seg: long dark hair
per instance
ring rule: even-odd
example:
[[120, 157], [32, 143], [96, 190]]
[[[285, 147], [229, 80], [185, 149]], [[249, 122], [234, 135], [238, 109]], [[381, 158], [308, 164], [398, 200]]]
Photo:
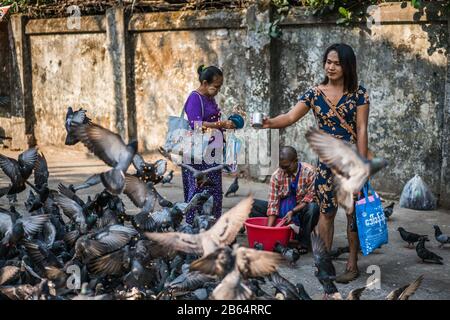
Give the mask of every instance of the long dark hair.
[[[332, 45], [327, 48], [323, 57], [323, 67], [325, 67], [328, 55], [332, 51], [336, 51], [338, 55], [340, 63], [343, 69], [344, 79], [344, 89], [348, 92], [355, 92], [358, 87], [358, 79], [356, 67], [356, 58], [355, 54], [353, 50], [349, 45], [342, 43], [338, 43]], [[321, 84], [327, 84], [329, 80], [327, 75], [325, 77]]]
[[201, 84], [202, 82], [206, 80], [208, 84], [210, 84], [214, 81], [214, 77], [217, 76], [222, 76], [223, 78], [223, 74], [222, 70], [215, 66], [212, 66], [206, 67], [202, 65], [198, 67], [197, 72], [199, 76], [199, 80]]

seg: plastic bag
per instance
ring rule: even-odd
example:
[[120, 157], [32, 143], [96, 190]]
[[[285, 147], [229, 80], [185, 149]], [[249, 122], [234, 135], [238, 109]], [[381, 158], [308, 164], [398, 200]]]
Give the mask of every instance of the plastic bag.
[[[364, 198], [357, 201], [355, 205], [358, 234], [360, 242], [360, 246], [364, 256], [369, 254], [377, 248], [381, 247], [384, 244], [388, 244], [388, 233], [387, 224], [380, 198], [374, 191], [368, 181], [363, 189]], [[368, 191], [370, 191], [372, 195], [368, 196]]]
[[437, 200], [431, 191], [426, 183], [416, 174], [413, 178], [408, 181], [404, 187], [400, 199], [400, 207], [408, 208], [418, 210], [435, 210], [437, 207]]
[[237, 172], [238, 168], [238, 159], [241, 149], [242, 144], [242, 140], [235, 135], [234, 133], [229, 133], [231, 134], [227, 134], [227, 139], [225, 149], [225, 159], [224, 163], [228, 165], [230, 168], [232, 173]]

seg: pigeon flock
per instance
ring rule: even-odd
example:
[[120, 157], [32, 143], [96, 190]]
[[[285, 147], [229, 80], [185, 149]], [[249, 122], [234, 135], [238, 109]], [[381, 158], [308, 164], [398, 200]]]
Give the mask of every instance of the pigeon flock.
[[[46, 157], [36, 148], [27, 149], [15, 159], [0, 155], [0, 167], [9, 179], [9, 186], [0, 189], [0, 196], [12, 197], [30, 188], [25, 205], [27, 212], [19, 212], [11, 202], [9, 208], [0, 208], [0, 299], [23, 300], [136, 300], [178, 299], [193, 300], [220, 299], [255, 299], [312, 300], [301, 283], [293, 284], [278, 273], [278, 266], [295, 264], [300, 256], [299, 251], [277, 244], [273, 252], [261, 250], [262, 246], [256, 242], [253, 248], [241, 247], [235, 239], [249, 215], [253, 202], [252, 196], [248, 196], [216, 220], [212, 215], [213, 197], [205, 191], [195, 195], [189, 203], [170, 201], [159, 194], [155, 186], [172, 183], [173, 170], [166, 175], [167, 159], [162, 159], [148, 164], [137, 151], [137, 141], [124, 142], [119, 135], [92, 122], [83, 110], [74, 111], [69, 107], [66, 117], [66, 145], [82, 144], [109, 167], [107, 171], [94, 174], [79, 186], [59, 184], [57, 190], [49, 189], [49, 175]], [[347, 209], [352, 205], [352, 193], [363, 185], [368, 178], [387, 164], [382, 159], [364, 161], [349, 147], [315, 129], [311, 129], [306, 136], [312, 147], [337, 174], [338, 200]], [[327, 251], [321, 238], [313, 232], [311, 236], [316, 278], [323, 287], [324, 299], [343, 299], [334, 283], [336, 272], [332, 261], [349, 248], [339, 248], [333, 252]], [[408, 243], [418, 242], [417, 253], [425, 261], [440, 261], [439, 257], [425, 249], [426, 236], [414, 235], [403, 230], [401, 234]], [[422, 276], [413, 282], [388, 294], [387, 300], [406, 300], [414, 294], [422, 280]], [[103, 191], [83, 199], [77, 194], [78, 190], [89, 188], [99, 183], [104, 187]], [[207, 172], [201, 172], [181, 163], [181, 165], [194, 173], [199, 185], [208, 185]], [[122, 197], [127, 197], [140, 211], [136, 214], [127, 213]], [[358, 301], [366, 287], [353, 289], [346, 299]], [[184, 221], [185, 214], [192, 209], [197, 212], [192, 226]], [[437, 241], [444, 245], [450, 241], [435, 225]], [[235, 194], [239, 186], [237, 177], [225, 195]], [[325, 151], [330, 143], [337, 145], [335, 153]], [[130, 166], [135, 168], [135, 174], [128, 173]], [[210, 169], [220, 170], [225, 166]]]

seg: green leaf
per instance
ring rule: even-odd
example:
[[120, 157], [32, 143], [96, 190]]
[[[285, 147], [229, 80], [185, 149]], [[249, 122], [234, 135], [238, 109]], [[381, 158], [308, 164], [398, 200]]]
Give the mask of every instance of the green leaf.
[[420, 0], [411, 0], [411, 3], [414, 8], [419, 9], [422, 5], [422, 1]]
[[336, 22], [336, 24], [343, 24], [347, 22], [347, 19], [345, 18], [339, 18]]
[[348, 17], [349, 15], [348, 9], [347, 11], [346, 9], [342, 7], [338, 7], [340, 8], [338, 9], [340, 14], [344, 17]]

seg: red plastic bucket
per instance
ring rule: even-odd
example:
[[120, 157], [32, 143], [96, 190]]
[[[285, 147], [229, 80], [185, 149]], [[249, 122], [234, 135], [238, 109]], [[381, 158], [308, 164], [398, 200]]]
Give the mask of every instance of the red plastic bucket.
[[[253, 249], [255, 242], [261, 243], [266, 251], [272, 251], [275, 246], [276, 242], [280, 242], [284, 246], [286, 246], [292, 234], [292, 230], [289, 226], [273, 227], [267, 227], [267, 217], [257, 217], [253, 218], [248, 218], [244, 224], [246, 228], [249, 247]], [[275, 224], [276, 224], [282, 219], [277, 219]]]

